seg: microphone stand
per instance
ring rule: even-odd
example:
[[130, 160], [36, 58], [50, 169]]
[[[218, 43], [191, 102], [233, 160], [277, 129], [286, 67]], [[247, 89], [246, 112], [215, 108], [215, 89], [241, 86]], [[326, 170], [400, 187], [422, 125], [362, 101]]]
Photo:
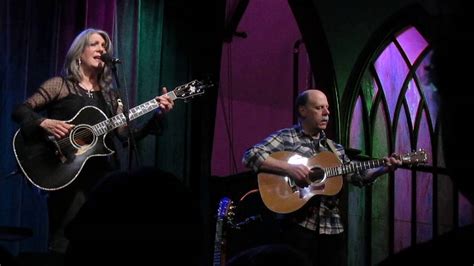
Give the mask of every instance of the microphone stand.
[[[129, 101], [127, 92], [126, 95], [127, 99], [123, 105], [123, 113], [125, 117], [126, 121], [126, 125], [128, 136], [129, 143], [128, 152], [128, 169], [129, 173], [132, 170], [132, 166], [133, 154], [131, 149], [132, 147], [137, 159], [137, 163], [139, 163], [138, 156], [139, 156], [136, 142], [133, 131], [131, 128], [131, 125], [129, 117]], [[119, 95], [122, 90], [120, 82], [118, 77], [116, 63], [120, 62], [118, 61], [113, 61], [109, 63], [109, 67], [110, 65], [116, 84], [118, 92], [119, 90]]]

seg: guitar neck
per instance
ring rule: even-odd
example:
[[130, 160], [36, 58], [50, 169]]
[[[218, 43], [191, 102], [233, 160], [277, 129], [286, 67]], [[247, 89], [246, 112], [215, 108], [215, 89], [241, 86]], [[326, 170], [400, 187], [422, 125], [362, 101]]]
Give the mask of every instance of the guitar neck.
[[[93, 130], [95, 134], [99, 136], [111, 131], [116, 128], [123, 126], [127, 124], [127, 120], [124, 114], [120, 113], [109, 119], [103, 121], [93, 126]], [[156, 99], [152, 99], [133, 108], [128, 111], [129, 122], [152, 111], [158, 108], [159, 104]], [[177, 97], [173, 91], [169, 91], [166, 95], [170, 97], [170, 99], [175, 100]]]
[[354, 162], [350, 164], [342, 165], [335, 167], [324, 168], [324, 171], [327, 177], [329, 177], [343, 175], [356, 172], [357, 171], [365, 170], [375, 168], [386, 165], [385, 161], [382, 159], [378, 159], [376, 160], [367, 161], [359, 162]]
[[223, 251], [224, 245], [224, 239], [222, 234], [223, 230], [223, 221], [222, 219], [218, 219], [216, 223], [216, 229], [214, 245], [213, 264], [213, 266], [223, 266], [225, 261], [223, 257], [224, 257]]
[[226, 242], [225, 237], [226, 223], [232, 219], [228, 216], [232, 213], [231, 210], [233, 208], [231, 199], [227, 197], [222, 197], [219, 203], [219, 207], [217, 212], [216, 229], [215, 234], [214, 251], [213, 262], [213, 266], [223, 266], [226, 264], [225, 257], [225, 248]]

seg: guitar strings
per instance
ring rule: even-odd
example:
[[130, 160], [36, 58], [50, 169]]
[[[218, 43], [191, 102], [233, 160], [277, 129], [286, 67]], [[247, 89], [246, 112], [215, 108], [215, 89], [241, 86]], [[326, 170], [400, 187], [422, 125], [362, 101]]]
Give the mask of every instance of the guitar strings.
[[[74, 140], [78, 139], [76, 137], [82, 138], [84, 137], [88, 137], [92, 135], [96, 135], [93, 132], [93, 130], [90, 130], [86, 129], [88, 130], [83, 130], [75, 134]], [[72, 146], [70, 141], [69, 140], [69, 133], [68, 137], [63, 138], [57, 141], [58, 145], [63, 148], [68, 146]]]
[[[93, 131], [82, 131], [84, 132], [80, 132], [74, 135], [74, 140], [79, 139], [75, 137], [78, 137], [80, 138], [87, 137], [94, 135], [92, 132]], [[68, 137], [61, 139], [57, 141], [58, 145], [62, 147], [66, 147], [71, 145], [71, 142], [69, 141], [69, 137]]]
[[[180, 91], [180, 89], [188, 87], [190, 85], [200, 85], [201, 83], [195, 80], [186, 84], [178, 86], [173, 90], [167, 93], [167, 94], [171, 94], [172, 92], [177, 96], [179, 95]], [[74, 135], [74, 140], [78, 139], [76, 137], [80, 138], [87, 137], [92, 136], [90, 135], [95, 135], [92, 130], [83, 130]], [[69, 141], [69, 137], [67, 137], [61, 139], [57, 141], [58, 145], [63, 148], [69, 146], [71, 146], [71, 142]], [[151, 101], [155, 100], [153, 99], [154, 100], [149, 100]]]

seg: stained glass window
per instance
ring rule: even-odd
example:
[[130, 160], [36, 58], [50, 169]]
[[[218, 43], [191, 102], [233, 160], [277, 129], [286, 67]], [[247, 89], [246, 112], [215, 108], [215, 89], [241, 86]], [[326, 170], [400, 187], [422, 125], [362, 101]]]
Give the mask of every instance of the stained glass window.
[[[442, 175], [440, 169], [444, 169], [442, 147], [439, 136], [442, 129], [438, 123], [439, 96], [436, 88], [428, 74], [432, 53], [432, 48], [427, 40], [416, 27], [410, 26], [393, 35], [389, 42], [376, 54], [363, 71], [358, 87], [350, 118], [350, 128], [348, 139], [350, 147], [358, 149], [373, 157], [382, 157], [392, 152], [403, 153], [421, 149], [425, 150], [428, 155], [428, 161], [425, 167], [405, 168], [400, 169], [390, 176], [382, 177], [370, 188], [370, 193], [366, 194], [354, 189], [349, 189], [349, 203], [348, 214], [352, 217], [360, 217], [359, 210], [351, 205], [351, 199], [359, 203], [364, 197], [369, 204], [370, 228], [371, 262], [376, 263], [386, 257], [391, 251], [396, 252], [411, 245], [429, 240], [433, 237], [454, 227], [453, 222], [467, 223], [472, 217], [464, 199], [454, 192], [449, 177]], [[353, 232], [349, 231], [349, 239], [357, 237], [362, 229], [352, 224]], [[459, 217], [451, 217], [457, 213], [441, 206], [457, 206], [465, 208], [459, 211]], [[445, 219], [447, 214], [453, 219]]]

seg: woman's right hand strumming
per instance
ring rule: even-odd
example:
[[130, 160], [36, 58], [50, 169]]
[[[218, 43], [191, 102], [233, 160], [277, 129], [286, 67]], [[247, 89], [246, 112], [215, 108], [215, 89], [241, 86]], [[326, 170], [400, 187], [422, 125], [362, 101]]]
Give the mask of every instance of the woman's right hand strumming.
[[60, 139], [66, 136], [74, 125], [68, 123], [64, 121], [52, 119], [45, 119], [40, 123], [40, 127], [42, 127], [49, 134], [55, 137], [56, 139]]

